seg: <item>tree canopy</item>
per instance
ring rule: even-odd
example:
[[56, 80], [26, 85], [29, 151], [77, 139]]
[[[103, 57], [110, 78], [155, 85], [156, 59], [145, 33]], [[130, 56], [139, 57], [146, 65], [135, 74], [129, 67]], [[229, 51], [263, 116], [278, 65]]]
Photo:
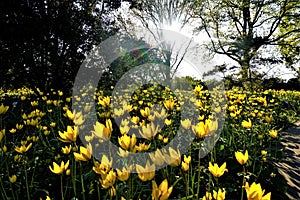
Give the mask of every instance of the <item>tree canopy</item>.
[[[298, 38], [300, 33], [299, 22], [299, 6], [296, 0], [265, 0], [261, 1], [253, 0], [232, 0], [200, 1], [196, 0], [191, 3], [192, 11], [192, 16], [200, 21], [199, 25], [196, 29], [200, 31], [204, 30], [210, 38], [210, 50], [215, 53], [222, 54], [227, 56], [239, 64], [241, 77], [245, 80], [251, 80], [253, 75], [252, 71], [255, 67], [255, 61], [268, 61], [263, 64], [266, 65], [282, 61], [281, 57], [276, 56], [269, 54], [267, 58], [262, 56], [262, 47], [271, 47], [276, 46], [281, 48], [283, 54], [291, 63], [298, 62], [291, 58], [299, 47], [299, 42], [292, 42], [291, 40]], [[296, 50], [291, 53], [291, 49]]]
[[[1, 85], [8, 87], [20, 87], [27, 85], [45, 88], [53, 87], [70, 88], [78, 69], [86, 54], [90, 49], [114, 31], [113, 20], [104, 16], [109, 10], [111, 4], [107, 4], [94, 0], [90, 1], [78, 0], [65, 1], [51, 0], [35, 0], [29, 1], [22, 0], [18, 1], [1, 1], [0, 6], [0, 24], [1, 28], [0, 33], [0, 73], [4, 76], [1, 80]], [[116, 4], [112, 4], [114, 9]]]

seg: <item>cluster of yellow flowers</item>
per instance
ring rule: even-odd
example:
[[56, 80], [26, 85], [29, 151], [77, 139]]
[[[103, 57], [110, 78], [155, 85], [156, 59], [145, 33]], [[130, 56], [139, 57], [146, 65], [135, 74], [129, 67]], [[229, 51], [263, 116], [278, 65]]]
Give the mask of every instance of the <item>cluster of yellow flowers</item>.
[[[13, 91], [0, 92], [1, 103], [0, 108], [0, 156], [3, 161], [0, 165], [2, 170], [0, 174], [5, 174], [9, 184], [3, 183], [3, 187], [9, 188], [12, 196], [21, 189], [20, 185], [27, 183], [30, 179], [38, 182], [42, 180], [35, 180], [37, 169], [46, 169], [55, 176], [45, 180], [53, 180], [57, 177], [61, 179], [62, 196], [55, 194], [54, 189], [50, 189], [47, 198], [52, 195], [63, 199], [66, 194], [72, 193], [70, 186], [74, 187], [74, 194], [88, 195], [85, 191], [89, 190], [93, 197], [105, 194], [104, 198], [139, 199], [147, 198], [142, 192], [151, 195], [151, 199], [160, 200], [167, 199], [172, 195], [176, 198], [183, 198], [182, 194], [175, 189], [177, 185], [185, 189], [185, 198], [198, 198], [203, 195], [203, 199], [219, 199], [232, 198], [232, 193], [226, 189], [226, 176], [232, 176], [238, 179], [232, 171], [233, 162], [228, 165], [230, 159], [235, 158], [236, 164], [241, 167], [243, 179], [242, 190], [246, 192], [248, 199], [271, 199], [271, 192], [266, 194], [258, 182], [264, 184], [257, 179], [262, 170], [251, 169], [254, 163], [262, 169], [276, 159], [273, 153], [277, 151], [273, 145], [277, 142], [280, 136], [280, 130], [275, 123], [283, 114], [278, 112], [280, 100], [292, 96], [300, 97], [300, 92], [278, 91], [270, 90], [252, 93], [235, 88], [228, 91], [223, 95], [215, 91], [209, 91], [200, 85], [195, 86], [193, 93], [174, 91], [155, 84], [147, 88], [137, 88], [133, 94], [124, 92], [121, 97], [107, 95], [102, 91], [96, 91], [94, 99], [96, 103], [95, 108], [88, 103], [80, 104], [87, 94], [83, 92], [81, 96], [65, 97], [62, 91], [51, 90], [50, 92], [35, 91], [25, 88]], [[164, 145], [169, 145], [176, 135], [181, 125], [183, 134], [192, 133], [195, 139], [186, 152], [181, 152], [180, 147], [184, 141], [176, 146], [169, 146], [163, 149]], [[99, 161], [93, 155], [100, 146], [110, 141], [119, 148], [114, 153], [121, 157], [122, 161], [115, 161], [111, 155], [103, 155]], [[209, 155], [203, 159], [199, 157], [201, 149], [208, 148], [203, 141], [206, 137], [215, 138], [221, 140]], [[148, 153], [143, 164], [128, 165], [126, 161], [131, 153]], [[92, 130], [85, 130], [85, 123], [90, 117], [88, 113], [91, 109], [96, 109], [98, 120], [92, 126]], [[220, 136], [215, 134], [220, 127], [219, 120], [226, 116], [225, 129]], [[182, 118], [181, 113], [187, 104], [193, 105], [188, 110], [194, 117]], [[81, 110], [71, 111], [70, 106], [71, 101], [76, 102], [81, 106]], [[14, 99], [16, 103], [9, 104], [2, 100], [8, 97]], [[122, 162], [123, 169], [112, 168], [118, 162]], [[30, 196], [31, 189], [29, 185], [25, 195]], [[202, 187], [203, 182], [208, 184], [207, 188]], [[27, 177], [25, 182], [21, 176]], [[78, 190], [78, 182], [82, 183]], [[222, 111], [227, 111], [227, 117]]]

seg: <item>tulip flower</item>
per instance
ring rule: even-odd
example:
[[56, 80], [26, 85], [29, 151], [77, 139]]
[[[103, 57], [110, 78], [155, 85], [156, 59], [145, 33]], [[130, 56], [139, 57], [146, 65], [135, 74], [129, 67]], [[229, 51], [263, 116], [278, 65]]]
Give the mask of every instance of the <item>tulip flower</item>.
[[96, 125], [94, 125], [94, 129], [93, 134], [102, 142], [110, 139], [113, 128], [112, 129], [112, 124], [110, 119], [107, 119], [106, 121], [106, 125], [103, 124], [99, 122], [96, 122]]
[[139, 145], [137, 146], [135, 146], [135, 150], [139, 151], [138, 152], [150, 150], [148, 149], [151, 147], [151, 143], [150, 142], [147, 146], [145, 143], [139, 143]]
[[168, 182], [166, 178], [159, 186], [160, 187], [157, 187], [157, 183], [154, 181], [152, 181], [152, 200], [167, 200], [171, 193], [172, 193], [173, 187], [174, 186], [168, 187]]
[[188, 130], [191, 126], [191, 120], [189, 119], [184, 119], [186, 120], [181, 120], [181, 124], [184, 129]]
[[170, 119], [165, 119], [165, 124], [168, 126], [172, 124], [172, 120]]
[[72, 142], [76, 142], [78, 135], [78, 128], [76, 125], [73, 130], [72, 126], [67, 126], [67, 131], [64, 131], [63, 134], [60, 130], [59, 133], [60, 138], [59, 138], [62, 142], [66, 142], [68, 143]]
[[276, 138], [278, 134], [278, 131], [276, 130], [271, 130], [270, 129], [269, 134], [272, 138]]
[[155, 174], [155, 164], [150, 165], [150, 163], [148, 159], [145, 166], [146, 167], [144, 167], [140, 165], [136, 164], [136, 170], [138, 173], [138, 177], [143, 181], [147, 181], [153, 179], [153, 178]]
[[80, 154], [75, 152], [73, 154], [76, 160], [79, 161], [77, 160], [83, 161], [87, 161], [91, 159], [92, 151], [92, 147], [90, 143], [87, 147], [87, 148], [80, 146]]
[[140, 109], [140, 112], [142, 116], [147, 118], [150, 114], [150, 110], [149, 107], [144, 108], [146, 109]]
[[242, 126], [247, 129], [250, 129], [252, 127], [252, 123], [250, 119], [248, 119], [248, 121], [243, 120], [242, 122]]
[[15, 147], [15, 149], [14, 150], [19, 153], [23, 153], [28, 151], [32, 146], [32, 143], [30, 143], [26, 148], [26, 145], [24, 144], [20, 147]]
[[107, 107], [110, 103], [110, 97], [106, 96], [108, 97], [103, 97], [101, 100], [99, 96], [98, 98], [98, 104], [102, 105], [103, 107]]
[[168, 99], [168, 100], [164, 102], [164, 105], [168, 111], [175, 109], [174, 108], [175, 102], [176, 101], [172, 99]]
[[17, 176], [15, 175], [11, 175], [13, 176], [9, 177], [9, 181], [12, 183], [15, 183], [17, 179]]
[[161, 151], [162, 150], [157, 149], [156, 151], [149, 154], [149, 156], [153, 163], [154, 162], [156, 165], [161, 166], [165, 163], [164, 156]]
[[205, 120], [205, 122], [202, 121], [197, 124], [196, 126], [192, 126], [192, 129], [194, 133], [195, 133], [198, 138], [202, 138], [206, 136], [206, 135], [210, 135], [214, 133], [217, 129], [218, 127], [218, 123], [217, 121], [213, 121], [209, 119], [207, 120]]
[[112, 160], [109, 160], [106, 155], [103, 155], [101, 161], [101, 165], [100, 163], [96, 161], [94, 164], [93, 171], [96, 173], [101, 175], [102, 179], [105, 179], [106, 175], [107, 177], [107, 172], [110, 171], [112, 164]]
[[181, 162], [181, 154], [179, 150], [175, 151], [173, 148], [169, 147], [169, 152], [168, 154], [165, 150], [164, 153], [164, 159], [166, 163], [174, 167], [179, 166]]
[[118, 169], [116, 169], [117, 173], [117, 177], [120, 181], [124, 181], [128, 180], [129, 176], [130, 176], [130, 172], [132, 169], [132, 167], [128, 167], [124, 168], [123, 166], [122, 171]]
[[181, 168], [185, 171], [188, 171], [189, 169], [189, 165], [191, 160], [191, 156], [188, 156], [188, 158], [185, 154], [184, 157], [184, 159], [181, 164]]
[[122, 135], [122, 136], [118, 138], [119, 145], [125, 150], [135, 151], [134, 150], [136, 149], [134, 148], [137, 141], [135, 134], [134, 133], [131, 137], [126, 134]]
[[218, 192], [217, 193], [214, 189], [213, 192], [213, 198], [217, 200], [224, 200], [225, 198], [225, 191], [221, 192], [223, 191], [219, 188]]
[[273, 118], [271, 114], [270, 116], [265, 116], [265, 120], [269, 123], [271, 122]]
[[250, 200], [270, 200], [271, 198], [271, 193], [269, 192], [268, 194], [264, 195], [265, 191], [264, 189], [263, 191], [260, 184], [256, 184], [255, 182], [251, 184], [250, 188], [249, 185], [248, 181], [247, 183], [246, 181], [245, 188], [247, 195], [247, 199]]
[[213, 166], [211, 162], [209, 162], [209, 166], [208, 168], [210, 172], [211, 172], [213, 176], [218, 177], [222, 176], [225, 173], [223, 172], [228, 172], [228, 170], [226, 168], [226, 163], [225, 161], [221, 167], [220, 168], [216, 162]]
[[0, 115], [4, 114], [8, 111], [9, 107], [10, 106], [5, 106], [4, 107], [3, 102], [0, 107]]
[[65, 171], [66, 171], [69, 165], [69, 159], [65, 165], [64, 162], [65, 161], [62, 161], [60, 167], [57, 163], [53, 162], [53, 169], [50, 165], [49, 167], [52, 172], [56, 174], [61, 174]]
[[68, 146], [62, 147], [61, 152], [64, 154], [69, 154], [72, 148], [72, 146], [70, 145]]
[[212, 200], [212, 196], [211, 193], [207, 192], [206, 192], [205, 196], [202, 197], [202, 200]]
[[113, 186], [114, 182], [115, 184], [116, 177], [116, 173], [112, 170], [111, 170], [106, 174], [108, 175], [103, 178], [105, 179], [100, 180], [101, 184], [104, 189], [106, 189], [112, 186]]
[[144, 138], [148, 140], [152, 140], [154, 138], [158, 131], [159, 127], [160, 126], [155, 126], [155, 125], [152, 121], [151, 124], [147, 124], [146, 126], [142, 126], [142, 131], [139, 131], [140, 135]]
[[237, 161], [242, 165], [246, 163], [248, 159], [248, 151], [246, 150], [245, 154], [244, 154], [240, 152], [235, 152], [235, 156]]
[[5, 135], [5, 129], [4, 129], [0, 131], [0, 143]]

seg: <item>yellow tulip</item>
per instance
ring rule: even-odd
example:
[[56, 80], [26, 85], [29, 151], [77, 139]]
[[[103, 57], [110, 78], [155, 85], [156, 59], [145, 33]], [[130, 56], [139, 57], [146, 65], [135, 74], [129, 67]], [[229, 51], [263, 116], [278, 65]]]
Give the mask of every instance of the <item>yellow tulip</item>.
[[202, 197], [202, 200], [212, 200], [212, 196], [211, 193], [207, 192], [206, 192], [205, 196]]
[[14, 133], [16, 133], [16, 129], [13, 128], [8, 131], [13, 134]]
[[5, 129], [4, 129], [0, 131], [0, 143], [5, 135]]
[[70, 145], [68, 146], [62, 147], [61, 152], [64, 154], [69, 154], [72, 148], [72, 146]]
[[263, 155], [264, 157], [267, 153], [267, 151], [263, 150], [261, 152], [262, 157]]
[[115, 184], [116, 177], [116, 173], [112, 170], [110, 170], [105, 177], [101, 180], [100, 181], [103, 188], [106, 189], [112, 186], [113, 186], [114, 182]]
[[168, 99], [168, 100], [164, 102], [164, 105], [168, 111], [173, 110], [174, 109], [175, 101], [172, 99]]
[[261, 186], [260, 184], [256, 184], [255, 182], [251, 184], [250, 188], [249, 185], [249, 184], [250, 183], [246, 182], [245, 188], [247, 195], [247, 199], [250, 200], [270, 200], [271, 198], [271, 193], [269, 192], [268, 194], [264, 195], [265, 190], [262, 190]]
[[66, 114], [68, 118], [74, 122], [75, 126], [79, 126], [83, 124], [84, 122], [83, 116], [82, 112], [76, 112], [74, 109], [73, 113], [69, 110], [67, 110]]
[[156, 113], [154, 113], [157, 118], [161, 119], [165, 119], [167, 116], [168, 115], [165, 109], [162, 109], [160, 113], [156, 111], [154, 112]]
[[250, 129], [252, 127], [252, 123], [250, 119], [248, 119], [248, 121], [243, 120], [242, 122], [242, 126], [247, 129]]
[[114, 186], [112, 186], [109, 190], [109, 195], [112, 197], [116, 196], [116, 190]]
[[190, 119], [186, 119], [182, 121], [181, 120], [181, 124], [183, 128], [187, 130], [190, 129], [191, 125], [191, 120]]
[[271, 122], [273, 118], [271, 114], [270, 116], [265, 116], [265, 120], [269, 123]]
[[139, 143], [139, 145], [137, 146], [135, 146], [135, 150], [139, 151], [138, 152], [150, 150], [148, 149], [151, 147], [151, 143], [150, 142], [147, 146], [145, 143]]
[[98, 99], [98, 104], [102, 105], [103, 107], [107, 107], [110, 103], [110, 98], [108, 95], [107, 97], [103, 97], [101, 100], [99, 96]]
[[168, 182], [166, 178], [165, 180], [163, 180], [161, 184], [157, 188], [157, 183], [154, 181], [152, 181], [152, 200], [167, 200], [172, 192], [173, 188], [173, 186], [169, 187], [168, 186]]
[[202, 120], [201, 122], [199, 122], [196, 126], [192, 126], [192, 129], [194, 133], [195, 133], [198, 138], [202, 138], [206, 136], [207, 132], [207, 128], [208, 128]]
[[22, 124], [16, 124], [16, 129], [21, 130], [22, 129], [24, 125]]
[[5, 106], [2, 104], [1, 103], [0, 110], [0, 115], [4, 114], [8, 111], [9, 107], [10, 106]]
[[59, 134], [61, 138], [58, 138], [63, 142], [68, 142], [66, 143], [72, 142], [76, 142], [78, 135], [78, 128], [76, 125], [73, 130], [72, 126], [67, 126], [67, 131], [64, 131], [63, 134], [60, 130], [59, 133]]
[[168, 126], [172, 124], [172, 120], [170, 119], [165, 119], [165, 124]]
[[155, 174], [155, 164], [150, 165], [150, 163], [148, 159], [145, 166], [146, 167], [144, 167], [140, 165], [136, 164], [136, 170], [138, 173], [138, 177], [143, 181], [147, 181], [153, 179], [153, 178]]
[[135, 150], [135, 145], [137, 141], [135, 134], [134, 133], [131, 137], [126, 134], [125, 134], [120, 137], [118, 139], [119, 144], [123, 149], [133, 151]]
[[202, 138], [206, 136], [207, 135], [211, 135], [216, 131], [218, 127], [218, 123], [217, 121], [213, 121], [209, 119], [208, 119], [204, 121], [206, 122], [200, 121], [196, 126], [192, 126], [192, 129], [194, 133], [195, 133], [198, 138]]
[[181, 168], [185, 171], [188, 171], [189, 169], [189, 165], [191, 160], [191, 156], [188, 156], [188, 158], [185, 154], [184, 157], [184, 159], [181, 164]]
[[17, 176], [15, 175], [11, 175], [13, 176], [9, 177], [9, 181], [12, 183], [15, 183], [17, 179]]
[[32, 147], [32, 143], [31, 143], [26, 147], [25, 145], [27, 144], [24, 144], [20, 147], [16, 147], [13, 149], [17, 152], [22, 154], [22, 153], [26, 152]]
[[147, 118], [150, 114], [150, 110], [149, 107], [145, 107], [145, 109], [140, 109], [140, 112], [142, 116]]
[[272, 138], [276, 138], [278, 134], [278, 131], [276, 130], [271, 130], [270, 129], [269, 134]]
[[94, 164], [93, 171], [96, 173], [101, 175], [102, 179], [105, 179], [106, 176], [108, 171], [110, 171], [112, 164], [112, 160], [109, 160], [107, 156], [105, 155], [103, 155], [101, 161], [101, 165], [100, 163], [96, 161]]
[[213, 198], [216, 200], [224, 200], [225, 198], [225, 191], [221, 192], [223, 191], [219, 188], [218, 192], [217, 193], [214, 189], [213, 192]]
[[245, 154], [244, 154], [240, 152], [235, 152], [235, 156], [237, 161], [242, 165], [246, 163], [248, 159], [248, 151], [246, 150]]
[[32, 101], [31, 103], [32, 107], [38, 106], [38, 101]]
[[133, 116], [131, 119], [131, 120], [134, 124], [138, 124], [140, 119], [139, 118], [138, 116]]
[[124, 125], [126, 126], [121, 126], [119, 127], [121, 135], [122, 134], [123, 136], [123, 134], [127, 134], [129, 132], [130, 128], [128, 125]]
[[96, 125], [94, 125], [94, 129], [93, 133], [96, 137], [100, 139], [101, 142], [105, 141], [110, 139], [113, 128], [112, 130], [112, 124], [110, 119], [107, 119], [106, 121], [106, 125], [103, 124], [99, 122], [96, 122]]
[[160, 126], [155, 126], [155, 125], [152, 121], [151, 124], [147, 124], [146, 126], [142, 126], [142, 131], [139, 131], [140, 135], [144, 138], [148, 140], [152, 140], [154, 138], [158, 131], [159, 127]]
[[202, 85], [197, 85], [194, 89], [195, 94], [196, 93], [200, 93], [202, 91], [203, 87]]
[[5, 144], [2, 148], [2, 150], [5, 154], [7, 152], [7, 148]]
[[124, 168], [123, 166], [122, 171], [118, 169], [116, 169], [117, 173], [117, 177], [120, 181], [124, 181], [128, 180], [129, 176], [130, 176], [130, 172], [132, 169], [132, 167], [130, 167]]
[[50, 165], [49, 168], [53, 173], [57, 174], [61, 174], [65, 171], [66, 171], [69, 165], [69, 159], [65, 165], [64, 162], [65, 161], [62, 161], [60, 167], [58, 164], [54, 162], [53, 163], [53, 169]]
[[87, 148], [86, 148], [82, 146], [80, 146], [80, 154], [75, 152], [73, 154], [76, 160], [79, 161], [77, 160], [83, 161], [87, 161], [91, 159], [92, 152], [92, 148], [91, 144], [88, 144]]
[[165, 163], [164, 156], [161, 151], [161, 150], [158, 149], [154, 152], [149, 153], [149, 156], [153, 163], [154, 162], [156, 165], [161, 166]]
[[168, 154], [165, 150], [163, 153], [165, 162], [173, 167], [179, 166], [181, 162], [181, 154], [179, 150], [175, 151], [173, 148], [169, 147], [169, 152]]
[[211, 162], [209, 162], [209, 166], [208, 168], [210, 172], [211, 172], [213, 176], [218, 177], [222, 176], [225, 173], [223, 172], [228, 172], [228, 170], [226, 168], [226, 163], [225, 161], [221, 167], [220, 168], [216, 162], [213, 166]]

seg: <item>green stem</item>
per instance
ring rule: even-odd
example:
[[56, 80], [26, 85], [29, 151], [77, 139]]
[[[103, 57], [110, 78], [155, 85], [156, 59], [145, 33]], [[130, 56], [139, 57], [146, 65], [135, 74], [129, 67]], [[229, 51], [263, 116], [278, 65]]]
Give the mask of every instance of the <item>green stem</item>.
[[100, 194], [99, 183], [97, 181], [96, 185], [97, 183], [97, 190], [98, 200], [102, 199], [100, 197], [101, 195]]
[[74, 158], [72, 160], [72, 171], [71, 169], [72, 175], [72, 180], [73, 186], [74, 196], [77, 197], [76, 190], [76, 162]]
[[28, 183], [28, 176], [26, 166], [26, 164], [24, 164], [25, 178], [26, 185], [27, 199], [30, 200], [29, 186]]
[[199, 147], [198, 162], [198, 174], [197, 189], [197, 198], [199, 198], [200, 184], [200, 170], [201, 172], [200, 167], [200, 156], [201, 144], [199, 141]]
[[0, 193], [3, 195], [1, 196], [5, 198], [2, 199], [8, 199], [8, 197], [6, 193], [5, 189], [3, 185], [2, 178], [0, 178], [1, 189], [4, 191]]
[[[12, 183], [10, 182], [11, 191], [12, 193], [13, 199], [15, 199], [14, 191]], [[7, 174], [10, 174], [9, 171], [8, 163], [9, 162], [5, 161], [6, 166]]]
[[81, 162], [79, 162], [80, 168], [80, 172], [81, 182], [82, 192], [82, 196], [83, 200], [85, 200], [85, 192], [84, 183], [82, 170], [82, 166]]
[[244, 192], [245, 178], [246, 170], [245, 172], [245, 167], [243, 164], [243, 176], [242, 189], [241, 187], [242, 191], [241, 196], [241, 200], [243, 200]]
[[64, 196], [63, 187], [63, 177], [61, 173], [60, 179], [61, 191], [61, 199], [64, 200]]

